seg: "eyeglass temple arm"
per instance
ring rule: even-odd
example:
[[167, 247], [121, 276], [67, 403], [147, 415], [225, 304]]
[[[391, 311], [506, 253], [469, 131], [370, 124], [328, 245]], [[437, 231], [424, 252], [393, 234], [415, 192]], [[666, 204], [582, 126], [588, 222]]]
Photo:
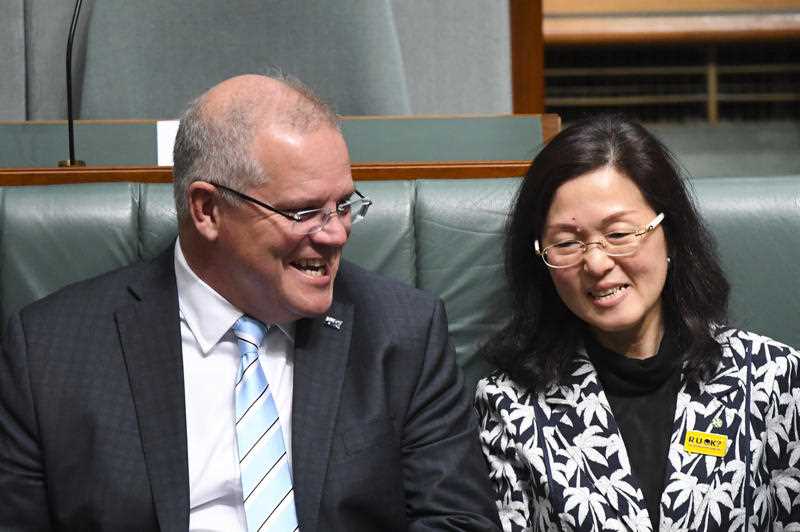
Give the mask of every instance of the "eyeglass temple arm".
[[354, 189], [355, 195], [356, 193], [366, 206], [369, 206], [373, 204], [373, 201], [367, 197], [357, 189]]
[[663, 212], [657, 215], [646, 227], [646, 231], [651, 231], [657, 227], [664, 219], [665, 216]]

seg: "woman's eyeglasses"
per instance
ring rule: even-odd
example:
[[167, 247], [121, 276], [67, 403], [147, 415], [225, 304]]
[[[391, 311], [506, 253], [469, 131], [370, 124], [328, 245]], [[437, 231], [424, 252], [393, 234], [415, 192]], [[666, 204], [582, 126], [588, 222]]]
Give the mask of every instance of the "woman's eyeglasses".
[[577, 265], [582, 261], [584, 255], [591, 245], [597, 245], [609, 256], [629, 256], [635, 253], [646, 236], [652, 232], [664, 219], [665, 214], [661, 213], [643, 228], [635, 227], [628, 229], [616, 230], [605, 234], [601, 240], [590, 242], [585, 242], [575, 239], [561, 241], [541, 249], [537, 239], [534, 243], [535, 253], [541, 257], [546, 265], [551, 268], [565, 268]]

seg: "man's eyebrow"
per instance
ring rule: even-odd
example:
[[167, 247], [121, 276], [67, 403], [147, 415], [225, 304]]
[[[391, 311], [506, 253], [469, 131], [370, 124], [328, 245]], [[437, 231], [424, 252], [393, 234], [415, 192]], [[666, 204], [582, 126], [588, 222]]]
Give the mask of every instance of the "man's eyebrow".
[[314, 198], [295, 198], [291, 199], [287, 199], [276, 202], [276, 206], [284, 210], [292, 211], [311, 210], [319, 207], [321, 200]]
[[350, 190], [352, 191], [343, 194], [338, 201], [339, 202], [350, 200], [355, 194], [356, 196], [355, 189]]
[[[322, 209], [327, 200], [323, 198], [313, 197], [308, 197], [302, 198], [287, 199], [280, 202], [280, 207], [282, 210], [295, 211], [305, 210]], [[343, 194], [337, 199], [335, 203], [346, 201], [355, 195], [355, 189], [351, 189], [350, 191]]]

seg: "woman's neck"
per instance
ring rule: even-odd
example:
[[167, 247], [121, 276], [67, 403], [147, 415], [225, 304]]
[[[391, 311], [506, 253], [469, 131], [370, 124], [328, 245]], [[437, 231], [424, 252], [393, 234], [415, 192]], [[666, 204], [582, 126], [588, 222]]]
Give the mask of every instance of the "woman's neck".
[[649, 358], [657, 354], [660, 345], [664, 334], [664, 328], [659, 319], [659, 323], [647, 327], [643, 327], [633, 331], [624, 331], [610, 332], [593, 329], [592, 333], [597, 340], [603, 347], [630, 358], [642, 359]]

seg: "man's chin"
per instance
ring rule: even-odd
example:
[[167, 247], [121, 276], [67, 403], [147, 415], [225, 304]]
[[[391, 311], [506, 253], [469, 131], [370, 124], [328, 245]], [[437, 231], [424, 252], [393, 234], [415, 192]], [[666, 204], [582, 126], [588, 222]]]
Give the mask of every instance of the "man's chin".
[[332, 297], [326, 297], [317, 299], [304, 301], [292, 307], [292, 313], [295, 317], [295, 319], [310, 318], [315, 318], [327, 314], [332, 304]]

